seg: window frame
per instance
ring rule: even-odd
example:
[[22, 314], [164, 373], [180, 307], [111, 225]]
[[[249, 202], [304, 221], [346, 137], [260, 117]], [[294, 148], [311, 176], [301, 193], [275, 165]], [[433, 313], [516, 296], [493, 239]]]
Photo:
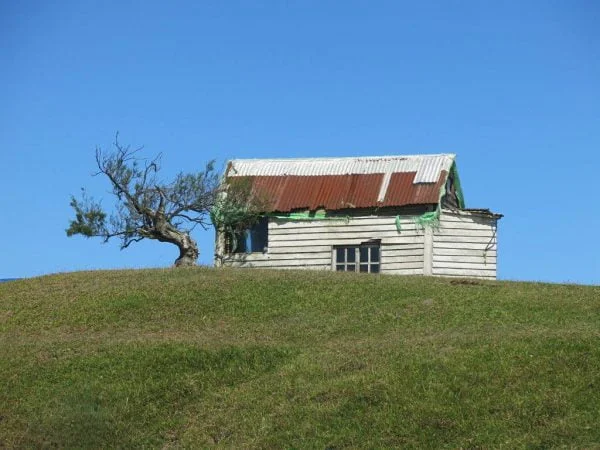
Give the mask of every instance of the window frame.
[[[231, 236], [225, 234], [225, 253], [229, 255], [258, 254], [267, 252], [269, 243], [269, 219], [267, 216], [263, 216], [253, 226], [242, 231], [236, 234], [239, 241], [243, 240], [244, 244], [243, 246], [238, 245], [235, 251], [231, 251]], [[252, 247], [256, 244], [252, 236], [257, 235], [260, 230], [264, 235], [263, 241], [264, 245], [261, 250], [257, 249], [253, 251]], [[250, 243], [250, 248], [248, 248], [248, 243]]]
[[[360, 244], [350, 245], [336, 245], [332, 246], [332, 271], [363, 273], [381, 273], [381, 261], [382, 257], [381, 246], [381, 242], [365, 242]], [[361, 249], [367, 249], [367, 261], [361, 261]], [[372, 259], [372, 249], [377, 247], [378, 253], [378, 257], [376, 261]], [[341, 249], [344, 251], [343, 261], [338, 261], [338, 253]], [[349, 262], [349, 250], [353, 250], [354, 254], [353, 260]], [[367, 271], [361, 271], [361, 266], [367, 265]], [[349, 270], [349, 266], [354, 266], [354, 268]], [[343, 266], [343, 269], [339, 270], [339, 266]], [[372, 269], [376, 266], [376, 270]]]

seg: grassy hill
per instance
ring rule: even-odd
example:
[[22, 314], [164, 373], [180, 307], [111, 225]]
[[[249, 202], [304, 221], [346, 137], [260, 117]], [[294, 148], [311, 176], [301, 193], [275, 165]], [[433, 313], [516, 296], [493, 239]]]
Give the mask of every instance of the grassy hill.
[[600, 287], [498, 282], [473, 283], [459, 280], [309, 272], [195, 269], [85, 272], [0, 283], [0, 447], [140, 447], [182, 448], [211, 446], [324, 448], [367, 447], [497, 448], [600, 447]]

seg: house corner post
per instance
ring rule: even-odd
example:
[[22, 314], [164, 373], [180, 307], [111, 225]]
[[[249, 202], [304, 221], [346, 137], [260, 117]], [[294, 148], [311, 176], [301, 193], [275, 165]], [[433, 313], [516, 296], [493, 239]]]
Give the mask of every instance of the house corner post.
[[215, 242], [214, 265], [216, 267], [223, 267], [223, 260], [225, 244], [224, 234], [216, 229], [215, 234]]
[[425, 226], [424, 235], [424, 256], [423, 275], [433, 275], [433, 230], [431, 226]]

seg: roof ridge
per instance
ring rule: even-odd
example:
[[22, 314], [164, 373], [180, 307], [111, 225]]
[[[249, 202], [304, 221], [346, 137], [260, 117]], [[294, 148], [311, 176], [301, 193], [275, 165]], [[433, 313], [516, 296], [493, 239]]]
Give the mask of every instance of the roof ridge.
[[329, 157], [314, 157], [292, 158], [252, 158], [232, 159], [227, 162], [244, 162], [249, 161], [280, 162], [309, 161], [328, 161], [351, 160], [372, 160], [395, 159], [415, 159], [422, 158], [445, 157], [456, 158], [456, 153], [439, 153], [437, 154], [419, 154], [405, 155], [357, 156]]

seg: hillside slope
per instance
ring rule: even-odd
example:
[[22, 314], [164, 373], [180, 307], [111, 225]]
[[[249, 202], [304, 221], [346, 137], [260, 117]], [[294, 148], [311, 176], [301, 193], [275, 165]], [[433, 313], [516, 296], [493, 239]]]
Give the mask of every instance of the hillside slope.
[[600, 447], [600, 288], [529, 283], [484, 282], [335, 273], [196, 269], [85, 272], [0, 283], [0, 447], [196, 447], [200, 446], [330, 448], [355, 447], [581, 447]]

